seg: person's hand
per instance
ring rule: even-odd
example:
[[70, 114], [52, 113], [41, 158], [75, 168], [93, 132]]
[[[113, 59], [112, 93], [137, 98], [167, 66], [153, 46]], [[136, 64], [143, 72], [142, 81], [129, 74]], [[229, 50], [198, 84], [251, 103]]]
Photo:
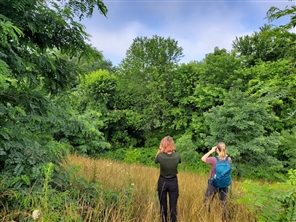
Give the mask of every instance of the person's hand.
[[212, 153], [213, 153], [217, 151], [217, 146], [213, 146], [215, 147], [212, 147], [211, 152]]
[[217, 151], [217, 146], [215, 146], [210, 149], [212, 150], [210, 150], [205, 154], [204, 155], [201, 159], [203, 162], [206, 162], [206, 159], [213, 153]]

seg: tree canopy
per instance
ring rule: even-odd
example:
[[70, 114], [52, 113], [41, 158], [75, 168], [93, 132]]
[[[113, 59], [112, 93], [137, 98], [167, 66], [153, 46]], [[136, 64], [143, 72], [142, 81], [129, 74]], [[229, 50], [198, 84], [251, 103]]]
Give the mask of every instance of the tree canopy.
[[[86, 42], [89, 36], [85, 31], [83, 25], [76, 21], [76, 17], [91, 16], [96, 5], [104, 16], [108, 11], [102, 1], [93, 0], [81, 1], [70, 0], [61, 2], [42, 0], [11, 0], [0, 2], [0, 67], [1, 73], [0, 86], [0, 114], [1, 118], [0, 131], [0, 159], [1, 169], [0, 174], [1, 178], [6, 178], [7, 186], [16, 187], [28, 186], [35, 182], [37, 190], [43, 179], [43, 166], [49, 162], [53, 163], [58, 167], [68, 151], [68, 146], [63, 139], [58, 137], [61, 131], [69, 137], [79, 135], [81, 139], [74, 145], [79, 146], [84, 144], [83, 140], [89, 136], [90, 130], [87, 123], [89, 119], [82, 121], [84, 119], [75, 118], [76, 112], [69, 112], [70, 108], [62, 110], [58, 102], [54, 100], [55, 96], [75, 86], [80, 72], [79, 66], [68, 58], [79, 57], [89, 58], [94, 57], [98, 60], [102, 60], [102, 54]], [[63, 180], [55, 180], [57, 186]]]

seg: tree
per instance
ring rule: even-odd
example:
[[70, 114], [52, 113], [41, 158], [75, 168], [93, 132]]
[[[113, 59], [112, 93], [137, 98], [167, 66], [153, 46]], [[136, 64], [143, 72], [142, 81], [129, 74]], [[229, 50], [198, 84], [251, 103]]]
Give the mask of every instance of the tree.
[[[75, 56], [79, 57], [83, 55], [96, 57], [100, 59], [102, 55], [86, 42], [88, 35], [81, 24], [75, 21], [75, 12], [81, 18], [85, 15], [90, 17], [96, 4], [105, 16], [108, 10], [101, 1], [94, 0], [82, 1], [68, 0], [58, 5], [55, 1], [39, 0], [12, 0], [0, 2], [0, 28], [1, 32], [0, 55], [0, 105], [1, 109], [0, 114], [1, 121], [0, 136], [0, 162], [1, 166], [0, 177], [5, 179], [7, 187], [22, 188], [29, 187], [34, 183], [34, 189], [41, 189], [43, 174], [43, 166], [49, 162], [55, 163], [55, 170], [61, 168], [60, 164], [66, 155], [68, 145], [60, 141], [55, 140], [54, 136], [61, 123], [56, 113], [63, 111], [51, 99], [55, 95], [77, 84], [77, 77], [79, 73], [79, 67], [70, 62], [69, 58]], [[64, 180], [56, 172], [54, 176], [57, 184]], [[68, 57], [59, 56], [57, 50], [66, 55]], [[66, 117], [65, 113], [61, 116]], [[82, 126], [80, 130], [84, 130]]]
[[197, 78], [195, 81], [195, 85], [193, 93], [182, 99], [187, 100], [191, 107], [186, 109], [192, 110], [190, 118], [191, 122], [187, 129], [187, 132], [191, 132], [195, 141], [199, 151], [203, 150], [205, 146], [203, 139], [203, 136], [208, 134], [209, 132], [204, 123], [204, 117], [203, 113], [208, 112], [208, 110], [215, 106], [222, 105], [225, 99], [225, 96], [232, 86], [241, 86], [244, 78], [242, 74], [237, 71], [241, 69], [241, 59], [233, 52], [228, 52], [224, 49], [215, 48], [213, 53], [207, 54], [204, 60], [196, 65]]
[[67, 55], [66, 54], [62, 54], [61, 51], [55, 50], [54, 52], [57, 56], [69, 61], [72, 65], [72, 66], [76, 67], [79, 74], [81, 75], [88, 74], [95, 71], [102, 70], [107, 70], [111, 73], [114, 73], [116, 69], [115, 65], [114, 67], [111, 61], [104, 58], [101, 52], [96, 49], [95, 47], [91, 47], [93, 51], [91, 52], [94, 54], [90, 55], [83, 56], [77, 57], [79, 56], [71, 57], [71, 58]]
[[205, 138], [206, 146], [211, 146], [221, 141], [226, 142], [229, 155], [234, 158], [233, 159], [235, 170], [233, 171], [239, 175], [237, 176], [252, 177], [266, 177], [268, 172], [269, 179], [281, 178], [280, 173], [275, 173], [283, 169], [283, 163], [275, 158], [274, 154], [278, 149], [280, 142], [280, 134], [277, 132], [267, 133], [265, 126], [279, 120], [272, 113], [268, 113], [268, 104], [264, 103], [258, 103], [255, 98], [247, 97], [239, 90], [234, 88], [229, 92], [223, 105], [214, 107], [208, 112], [204, 114], [205, 116], [205, 123], [209, 128], [210, 133]]
[[287, 170], [291, 170], [296, 169], [296, 155], [294, 145], [296, 141], [296, 128], [295, 126], [290, 129], [284, 130], [281, 133], [281, 143], [277, 153], [277, 157], [282, 161]]
[[250, 36], [236, 37], [236, 38], [232, 45], [234, 50], [236, 50], [240, 57], [244, 57], [244, 64], [248, 67], [253, 66], [257, 63], [261, 61], [265, 62], [272, 61], [276, 61], [283, 58], [295, 58], [295, 45], [296, 35], [286, 30], [281, 27], [277, 28], [270, 25], [266, 25], [261, 27], [259, 32], [254, 32], [254, 34]]
[[[126, 58], [122, 61], [117, 70], [118, 80], [118, 98], [116, 104], [115, 104], [118, 109], [128, 109], [136, 113], [137, 116], [140, 116], [140, 122], [134, 124], [140, 126], [139, 130], [143, 130], [148, 137], [149, 133], [155, 132], [159, 129], [169, 129], [172, 120], [168, 111], [172, 107], [173, 93], [171, 90], [174, 77], [174, 73], [180, 59], [183, 55], [182, 48], [178, 46], [178, 42], [170, 38], [165, 39], [164, 37], [154, 36], [152, 38], [142, 37], [137, 37], [127, 51]], [[158, 136], [161, 137], [165, 133], [170, 133], [166, 131], [160, 132]]]
[[[290, 8], [286, 7], [286, 8], [282, 10], [274, 6], [269, 9], [266, 14], [269, 21], [271, 22], [276, 19], [278, 19], [285, 16], [289, 16], [290, 14], [290, 21], [288, 24], [280, 25], [287, 30], [290, 30], [296, 26], [296, 6], [292, 4]], [[293, 0], [288, 0], [291, 1]]]
[[[11, 75], [21, 81], [26, 81], [26, 84], [33, 88], [37, 85], [43, 85], [43, 88], [47, 90], [51, 93], [55, 93], [59, 90], [66, 88], [74, 81], [78, 73], [70, 63], [61, 57], [56, 57], [54, 52], [49, 50], [56, 49], [70, 56], [94, 55], [100, 58], [102, 55], [92, 48], [86, 41], [89, 36], [84, 30], [84, 27], [76, 21], [73, 13], [85, 13], [90, 16], [95, 4], [101, 4], [101, 1], [87, 1], [86, 6], [79, 4], [80, 1], [69, 0], [69, 2], [65, 1], [65, 6], [61, 7], [53, 1], [37, 0], [31, 1], [21, 0], [23, 1], [13, 0], [9, 1], [2, 1], [0, 4], [0, 15], [8, 21], [21, 30], [23, 34], [18, 41], [10, 41], [10, 52], [8, 48], [2, 48], [2, 59], [7, 63], [11, 70]], [[104, 14], [108, 11], [104, 10]]]
[[291, 63], [291, 60], [284, 59], [274, 62], [261, 62], [254, 66], [250, 68], [241, 70], [245, 76], [248, 81], [245, 90], [249, 96], [258, 98], [258, 102], [268, 103], [271, 109], [268, 111], [275, 114], [280, 120], [274, 124], [269, 124], [271, 131], [275, 130], [280, 132], [284, 129], [289, 129], [294, 126], [296, 120], [293, 115], [294, 110], [296, 105], [294, 96], [295, 88], [295, 71], [293, 63]]
[[187, 64], [181, 64], [178, 68], [177, 66], [174, 73], [173, 80], [170, 90], [172, 93], [172, 107], [170, 111], [173, 120], [170, 127], [176, 130], [179, 134], [183, 134], [187, 130], [189, 129], [190, 124], [192, 121], [192, 115], [200, 111], [195, 105], [195, 100], [194, 93], [199, 82], [200, 74], [199, 72], [201, 64], [199, 63], [192, 62]]
[[[96, 118], [97, 122], [98, 120], [103, 124], [98, 124], [97, 128], [102, 131], [106, 140], [113, 145], [111, 149], [120, 148], [124, 145], [130, 141], [129, 136], [126, 132], [129, 126], [128, 121], [126, 118], [126, 113], [122, 110], [118, 110], [115, 106], [117, 82], [117, 78], [114, 74], [110, 74], [107, 70], [99, 70], [85, 75], [81, 82], [73, 93], [75, 94], [76, 99], [72, 100], [75, 105], [76, 109], [82, 114], [90, 112], [99, 114]], [[102, 150], [96, 149], [96, 154], [104, 152], [104, 145]]]
[[99, 71], [92, 72], [82, 77], [82, 80], [77, 90], [81, 97], [80, 101], [82, 106], [77, 109], [82, 113], [88, 110], [95, 110], [105, 114], [108, 110], [112, 110], [114, 106], [114, 96], [116, 88], [117, 83], [117, 79], [115, 75], [111, 74], [106, 70], [97, 70]]

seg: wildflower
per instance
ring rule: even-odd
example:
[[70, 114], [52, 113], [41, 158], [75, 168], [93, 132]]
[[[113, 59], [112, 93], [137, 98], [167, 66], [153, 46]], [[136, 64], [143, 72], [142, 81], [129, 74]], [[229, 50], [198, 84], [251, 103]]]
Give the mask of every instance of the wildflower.
[[32, 213], [32, 218], [35, 220], [39, 218], [41, 213], [40, 212], [39, 210], [34, 210]]

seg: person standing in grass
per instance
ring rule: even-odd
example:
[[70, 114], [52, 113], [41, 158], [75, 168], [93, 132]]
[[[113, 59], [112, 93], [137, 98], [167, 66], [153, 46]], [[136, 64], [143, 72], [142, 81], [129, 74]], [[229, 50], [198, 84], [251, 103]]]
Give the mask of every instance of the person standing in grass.
[[[226, 222], [227, 218], [227, 206], [226, 204], [228, 191], [228, 187], [229, 185], [225, 187], [218, 187], [214, 180], [216, 173], [216, 166], [218, 161], [228, 161], [231, 167], [232, 160], [227, 154], [226, 146], [224, 142], [219, 142], [216, 146], [212, 147], [210, 151], [205, 154], [201, 159], [204, 162], [211, 165], [210, 178], [208, 181], [208, 185], [206, 190], [204, 203], [206, 208], [207, 206], [210, 213], [210, 204], [214, 197], [216, 193], [218, 193], [219, 199], [222, 206], [222, 222]], [[218, 155], [218, 157], [210, 157], [211, 153], [212, 154], [216, 152]], [[231, 182], [231, 177], [230, 179], [230, 184]]]
[[[177, 177], [178, 169], [178, 164], [181, 163], [181, 157], [179, 153], [175, 151], [175, 146], [173, 138], [169, 136], [165, 136], [161, 141], [160, 146], [155, 158], [155, 163], [160, 165], [160, 175], [158, 181], [158, 195], [160, 203], [160, 213], [162, 222], [177, 222], [177, 202], [179, 194], [178, 181]], [[170, 216], [170, 220], [168, 220], [167, 213], [168, 209], [167, 204], [167, 196], [169, 196]]]

